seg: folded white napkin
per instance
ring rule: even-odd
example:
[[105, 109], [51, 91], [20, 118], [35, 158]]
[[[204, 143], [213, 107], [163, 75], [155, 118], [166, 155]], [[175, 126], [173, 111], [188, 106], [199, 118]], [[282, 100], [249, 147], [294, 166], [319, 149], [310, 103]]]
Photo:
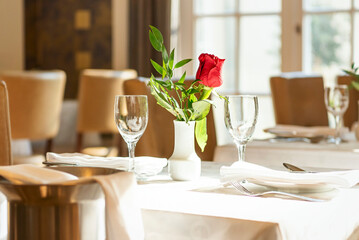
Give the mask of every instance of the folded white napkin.
[[335, 129], [330, 128], [326, 126], [316, 126], [308, 127], [292, 125], [277, 125], [274, 127], [265, 129], [262, 131], [274, 134], [278, 136], [287, 137], [307, 137], [326, 136], [334, 136], [335, 134]]
[[283, 171], [275, 170], [254, 164], [242, 161], [239, 161], [234, 163], [228, 167], [224, 166], [220, 168], [221, 181], [225, 183], [226, 182], [241, 180], [245, 179], [249, 181], [254, 180], [254, 182], [258, 181], [265, 182], [270, 182], [298, 184], [302, 185], [309, 184], [326, 184], [335, 187], [340, 187], [349, 188], [359, 183], [359, 170], [335, 171], [327, 172], [305, 173], [298, 173]]
[[101, 186], [105, 196], [106, 210], [106, 231], [108, 240], [125, 239], [144, 239], [144, 233], [141, 213], [135, 197], [136, 185], [136, 179], [133, 173], [125, 172], [121, 172], [104, 176], [97, 176], [80, 178], [64, 172], [29, 164], [20, 164], [22, 165], [4, 166], [0, 167], [0, 176], [1, 176], [16, 184], [45, 184], [64, 183], [69, 181], [73, 184], [79, 184], [88, 182], [97, 181]]
[[[82, 166], [88, 166], [105, 167], [112, 168], [127, 169], [128, 163], [129, 158], [125, 157], [97, 157], [79, 153], [65, 153], [57, 154], [59, 153], [48, 152], [46, 155], [46, 159], [48, 162], [76, 164]], [[145, 157], [135, 157], [135, 167], [137, 173], [147, 173], [147, 175], [153, 175], [157, 174], [162, 171], [163, 167], [165, 167], [167, 163], [167, 159], [163, 158], [160, 158], [144, 156]]]

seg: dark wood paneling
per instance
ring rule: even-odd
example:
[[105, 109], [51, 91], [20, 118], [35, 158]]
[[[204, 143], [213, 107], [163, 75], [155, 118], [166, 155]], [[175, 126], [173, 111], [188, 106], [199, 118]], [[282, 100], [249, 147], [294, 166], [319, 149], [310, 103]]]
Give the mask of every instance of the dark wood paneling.
[[[25, 63], [26, 69], [61, 69], [65, 71], [67, 75], [67, 81], [65, 93], [65, 98], [75, 98], [77, 94], [79, 73], [83, 69], [77, 69], [75, 63], [76, 53], [80, 51], [90, 52], [91, 56], [91, 63], [90, 68], [111, 68], [112, 50], [111, 13], [111, 0], [25, 0]], [[75, 29], [75, 14], [77, 10], [89, 10], [91, 14], [91, 27], [87, 30], [81, 30]]]

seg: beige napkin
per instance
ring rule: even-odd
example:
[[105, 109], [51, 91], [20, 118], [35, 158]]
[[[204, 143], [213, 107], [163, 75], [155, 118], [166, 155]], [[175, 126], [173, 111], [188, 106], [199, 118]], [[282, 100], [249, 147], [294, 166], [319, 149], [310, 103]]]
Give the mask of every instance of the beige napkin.
[[223, 183], [240, 180], [245, 180], [257, 182], [282, 183], [296, 184], [300, 185], [311, 184], [309, 185], [318, 184], [323, 184], [329, 185], [335, 187], [340, 187], [349, 188], [359, 183], [359, 170], [335, 171], [326, 172], [308, 173], [301, 172], [297, 173], [292, 172], [275, 170], [251, 163], [243, 161], [239, 161], [234, 163], [230, 167], [223, 166], [220, 170], [221, 180]]
[[[80, 166], [90, 166], [103, 167], [123, 169], [127, 169], [128, 163], [129, 158], [125, 157], [100, 157], [92, 156], [80, 153], [58, 153], [48, 152], [46, 155], [46, 159], [48, 162], [59, 163], [63, 163], [76, 164]], [[167, 163], [167, 158], [160, 158], [154, 157], [145, 156], [141, 157], [136, 157], [135, 160], [136, 173], [147, 173], [147, 175], [155, 175], [162, 171], [163, 167], [165, 167]]]
[[309, 137], [325, 136], [323, 137], [330, 136], [334, 136], [335, 134], [335, 129], [330, 128], [326, 126], [318, 126], [308, 127], [292, 125], [277, 125], [274, 127], [265, 129], [262, 131], [274, 134], [277, 136], [282, 137]]
[[64, 172], [40, 167], [36, 165], [30, 164], [18, 164], [20, 165], [4, 166], [0, 166], [0, 176], [4, 177], [9, 181], [15, 184], [41, 184], [58, 183], [67, 181], [71, 180], [75, 180], [79, 179], [75, 176]]
[[101, 186], [105, 196], [106, 208], [106, 231], [108, 240], [125, 239], [144, 239], [144, 233], [141, 213], [136, 201], [135, 191], [137, 183], [133, 173], [125, 172], [121, 172], [109, 175], [88, 177], [78, 179], [77, 177], [67, 173], [47, 168], [40, 167], [35, 165], [23, 164], [25, 165], [17, 165], [0, 167], [0, 176], [1, 176], [16, 184], [45, 184], [64, 183], [79, 184], [88, 182], [97, 181]]

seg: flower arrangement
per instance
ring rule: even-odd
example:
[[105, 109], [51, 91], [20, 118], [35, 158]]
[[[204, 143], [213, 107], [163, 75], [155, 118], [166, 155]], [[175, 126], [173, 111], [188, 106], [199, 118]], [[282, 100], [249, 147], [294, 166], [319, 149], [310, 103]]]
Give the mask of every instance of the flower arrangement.
[[351, 76], [353, 80], [351, 81], [350, 86], [352, 88], [357, 89], [355, 90], [359, 91], [359, 67], [355, 67], [355, 65], [356, 64], [352, 63], [351, 68], [350, 70], [343, 70], [343, 72], [344, 72]]
[[[187, 88], [184, 82], [186, 77], [186, 72], [184, 72], [178, 81], [172, 80], [174, 70], [183, 66], [193, 59], [185, 59], [174, 64], [174, 48], [169, 55], [163, 43], [163, 37], [160, 31], [155, 26], [150, 26], [149, 35], [149, 39], [153, 48], [162, 54], [162, 63], [160, 64], [150, 59], [151, 63], [154, 68], [162, 77], [159, 81], [152, 73], [148, 84], [151, 90], [151, 93], [155, 98], [158, 104], [175, 116], [176, 120], [185, 122], [196, 121], [195, 132], [195, 139], [203, 152], [208, 139], [207, 132], [207, 123], [206, 118], [209, 112], [212, 103], [208, 98], [215, 87], [218, 87], [222, 85], [221, 69], [225, 60], [210, 54], [201, 54], [199, 57], [200, 64], [196, 76], [196, 80]], [[174, 92], [175, 98], [169, 92]]]

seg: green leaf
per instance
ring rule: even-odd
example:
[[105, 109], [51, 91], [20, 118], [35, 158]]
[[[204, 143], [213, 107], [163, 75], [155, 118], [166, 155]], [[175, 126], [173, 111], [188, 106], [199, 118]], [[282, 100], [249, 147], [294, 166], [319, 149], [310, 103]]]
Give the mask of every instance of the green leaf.
[[158, 41], [154, 34], [150, 31], [149, 32], [149, 37], [151, 44], [155, 50], [159, 51], [160, 52], [162, 48], [162, 43]]
[[172, 69], [173, 68], [174, 58], [174, 53], [175, 49], [173, 49], [170, 54], [169, 61], [169, 68]]
[[358, 82], [352, 81], [351, 84], [358, 92], [359, 90], [359, 83]]
[[207, 101], [203, 100], [202, 101], [198, 101], [193, 103], [192, 105], [193, 111], [193, 113], [191, 117], [191, 120], [196, 120], [196, 121], [200, 120], [204, 118], [208, 115], [209, 112], [211, 107], [211, 103]]
[[357, 75], [356, 74], [352, 72], [347, 70], [343, 70], [343, 72], [344, 72], [351, 76], [356, 77]]
[[203, 152], [208, 140], [206, 118], [204, 118], [196, 122], [195, 131], [195, 135], [197, 143], [201, 149], [202, 153]]
[[[193, 94], [191, 94], [189, 100], [191, 103], [197, 102], [197, 99], [195, 95]], [[192, 108], [192, 105], [191, 106]]]
[[176, 64], [174, 68], [175, 68], [175, 69], [183, 66], [189, 62], [193, 60], [191, 59], [186, 59], [182, 60]]
[[159, 43], [163, 44], [163, 37], [160, 31], [155, 27], [151, 25], [150, 26], [150, 27], [154, 35], [158, 42], [161, 42]]
[[162, 74], [162, 79], [164, 79], [166, 75], [166, 71], [167, 73], [166, 69], [166, 65], [163, 60], [163, 69], [165, 69], [165, 70]]
[[151, 59], [150, 60], [151, 62], [153, 67], [154, 67], [157, 72], [161, 75], [163, 75], [163, 72], [165, 72], [163, 68], [157, 63]]
[[210, 95], [212, 91], [212, 88], [205, 86], [204, 85], [202, 93], [199, 99], [199, 100], [203, 100], [207, 99]]
[[156, 88], [155, 84], [152, 79], [150, 79], [149, 84], [151, 91], [151, 93], [155, 98], [157, 102], [160, 106], [164, 108], [168, 111], [173, 115], [176, 117], [177, 117], [177, 113], [174, 111], [173, 107], [169, 104], [167, 99], [165, 95], [157, 88]]
[[167, 65], [169, 61], [168, 56], [167, 50], [166, 49], [164, 45], [162, 45], [162, 50], [161, 48], [163, 61], [165, 62], [166, 66]]
[[180, 83], [184, 83], [186, 75], [186, 71], [185, 71], [178, 82]]

